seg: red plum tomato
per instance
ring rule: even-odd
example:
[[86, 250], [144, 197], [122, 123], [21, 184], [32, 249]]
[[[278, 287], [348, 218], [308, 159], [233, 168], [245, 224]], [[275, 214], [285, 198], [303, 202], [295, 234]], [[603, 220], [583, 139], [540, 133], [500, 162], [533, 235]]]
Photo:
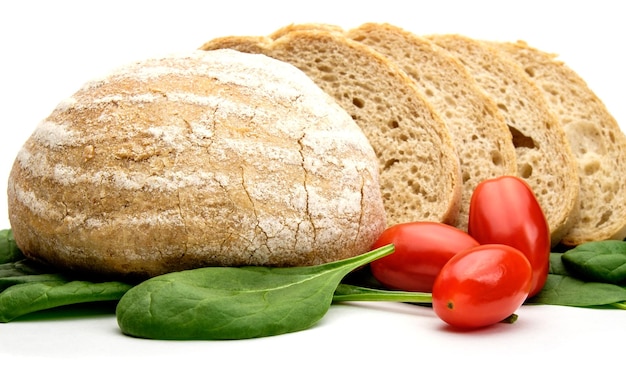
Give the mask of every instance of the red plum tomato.
[[416, 292], [431, 292], [434, 281], [444, 264], [458, 252], [479, 245], [479, 243], [465, 232], [455, 227], [446, 224], [436, 222], [418, 221], [398, 224], [390, 227], [385, 230], [371, 248], [376, 248], [393, 243], [395, 249], [393, 253], [371, 263], [371, 270], [374, 278], [386, 287], [391, 289]]
[[481, 244], [504, 244], [515, 248], [522, 252], [530, 261], [533, 271], [532, 286], [529, 297], [534, 296], [542, 289], [546, 281], [549, 270], [549, 260], [551, 248], [549, 227], [543, 211], [532, 190], [527, 183], [518, 177], [510, 176], [504, 176], [485, 180], [478, 184], [473, 193], [470, 203], [468, 225], [468, 233]]
[[458, 253], [444, 266], [435, 281], [432, 293], [432, 302], [433, 310], [440, 319], [452, 326], [463, 329], [474, 329], [494, 324], [502, 321], [512, 315], [523, 303], [527, 297], [531, 286], [532, 269], [529, 261], [521, 252], [507, 245], [492, 244], [478, 246]]

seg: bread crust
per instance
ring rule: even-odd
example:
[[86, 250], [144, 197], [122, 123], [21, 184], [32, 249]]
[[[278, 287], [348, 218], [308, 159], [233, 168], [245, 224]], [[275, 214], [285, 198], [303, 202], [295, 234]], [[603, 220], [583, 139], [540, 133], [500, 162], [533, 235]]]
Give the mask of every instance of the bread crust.
[[17, 244], [28, 257], [66, 269], [108, 276], [144, 278], [178, 270], [208, 266], [239, 266], [243, 265], [294, 266], [317, 264], [342, 259], [367, 251], [386, 225], [379, 183], [378, 162], [369, 141], [347, 113], [305, 75], [288, 64], [264, 56], [228, 51], [203, 51], [146, 60], [125, 66], [103, 78], [90, 82], [59, 106], [37, 127], [16, 158], [8, 183], [9, 216]]

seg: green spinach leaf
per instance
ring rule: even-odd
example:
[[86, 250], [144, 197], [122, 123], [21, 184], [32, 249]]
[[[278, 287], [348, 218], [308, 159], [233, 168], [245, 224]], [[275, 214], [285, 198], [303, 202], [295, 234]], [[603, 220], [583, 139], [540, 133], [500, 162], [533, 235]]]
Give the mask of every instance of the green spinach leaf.
[[15, 262], [0, 264], [0, 323], [5, 323], [28, 313], [69, 305], [90, 302], [118, 301], [126, 291], [130, 289], [132, 285], [115, 281], [93, 281], [76, 279], [74, 275], [61, 273], [27, 259], [22, 259]]
[[[23, 259], [18, 261], [10, 263], [0, 264], [0, 291], [4, 290], [7, 287], [16, 283], [28, 282], [32, 280], [36, 280], [41, 276], [60, 278], [64, 278], [57, 272], [27, 259]], [[17, 282], [10, 282], [13, 278]]]
[[57, 281], [70, 281], [67, 277], [32, 261], [27, 259], [23, 259], [16, 262], [1, 264], [0, 267], [0, 292], [14, 285], [20, 284], [44, 282]]
[[562, 253], [551, 253], [549, 260], [550, 261], [549, 268], [549, 274], [571, 276], [569, 272], [565, 267], [562, 260]]
[[569, 273], [563, 262], [563, 254], [559, 253], [552, 253], [550, 259], [550, 273], [546, 282], [542, 290], [534, 297], [526, 301], [527, 304], [561, 305], [565, 306], [588, 307], [594, 307], [601, 306], [623, 308], [621, 302], [626, 301], [626, 288], [609, 283], [595, 282], [591, 282], [579, 279]]
[[239, 339], [270, 336], [303, 330], [311, 327], [325, 315], [331, 305], [334, 293], [342, 279], [351, 271], [394, 251], [392, 244], [352, 258], [310, 267], [273, 268], [265, 267], [210, 267], [171, 273], [149, 279], [129, 290], [118, 303], [116, 313], [119, 327], [126, 335], [156, 339]]
[[[111, 281], [107, 282], [100, 282], [61, 280], [40, 281], [33, 282], [19, 283], [5, 289], [0, 295], [0, 322], [6, 323], [20, 316], [33, 312], [63, 306], [80, 303], [107, 301], [118, 301], [132, 286], [122, 282]], [[44, 277], [47, 275], [38, 275]]]
[[563, 262], [567, 269], [577, 276], [585, 280], [603, 282], [615, 284], [622, 284], [626, 283], [626, 242], [617, 240], [607, 240], [585, 243], [565, 252], [562, 258]]
[[557, 305], [583, 307], [591, 307], [609, 305], [626, 301], [626, 289], [616, 285], [607, 283], [591, 282], [584, 281], [570, 276], [558, 275], [549, 274], [546, 283], [540, 293], [527, 301], [528, 304], [536, 304]]
[[4, 229], [0, 231], [0, 264], [2, 264], [16, 261], [24, 258], [22, 253], [17, 246], [14, 239], [12, 229]]

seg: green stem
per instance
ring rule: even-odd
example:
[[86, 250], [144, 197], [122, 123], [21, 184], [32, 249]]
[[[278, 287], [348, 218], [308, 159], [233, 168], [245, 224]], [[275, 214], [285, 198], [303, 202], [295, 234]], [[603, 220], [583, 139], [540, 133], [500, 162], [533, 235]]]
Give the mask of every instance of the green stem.
[[393, 291], [380, 290], [344, 284], [339, 284], [333, 296], [333, 302], [366, 301], [379, 301], [400, 302], [423, 303], [432, 303], [432, 293]]
[[610, 304], [610, 305], [619, 309], [623, 309], [626, 310], [626, 301], [622, 301], [624, 302], [618, 302]]

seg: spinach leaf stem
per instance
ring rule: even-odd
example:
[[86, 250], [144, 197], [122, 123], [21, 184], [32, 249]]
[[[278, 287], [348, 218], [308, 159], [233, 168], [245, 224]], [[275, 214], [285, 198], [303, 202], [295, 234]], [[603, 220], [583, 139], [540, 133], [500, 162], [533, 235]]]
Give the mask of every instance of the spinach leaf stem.
[[432, 293], [415, 292], [395, 291], [381, 290], [345, 284], [339, 284], [333, 296], [333, 302], [366, 301], [378, 301], [399, 302], [422, 303], [432, 303]]
[[626, 301], [622, 301], [624, 302], [620, 302], [609, 304], [612, 306], [617, 307], [615, 308], [626, 310]]

